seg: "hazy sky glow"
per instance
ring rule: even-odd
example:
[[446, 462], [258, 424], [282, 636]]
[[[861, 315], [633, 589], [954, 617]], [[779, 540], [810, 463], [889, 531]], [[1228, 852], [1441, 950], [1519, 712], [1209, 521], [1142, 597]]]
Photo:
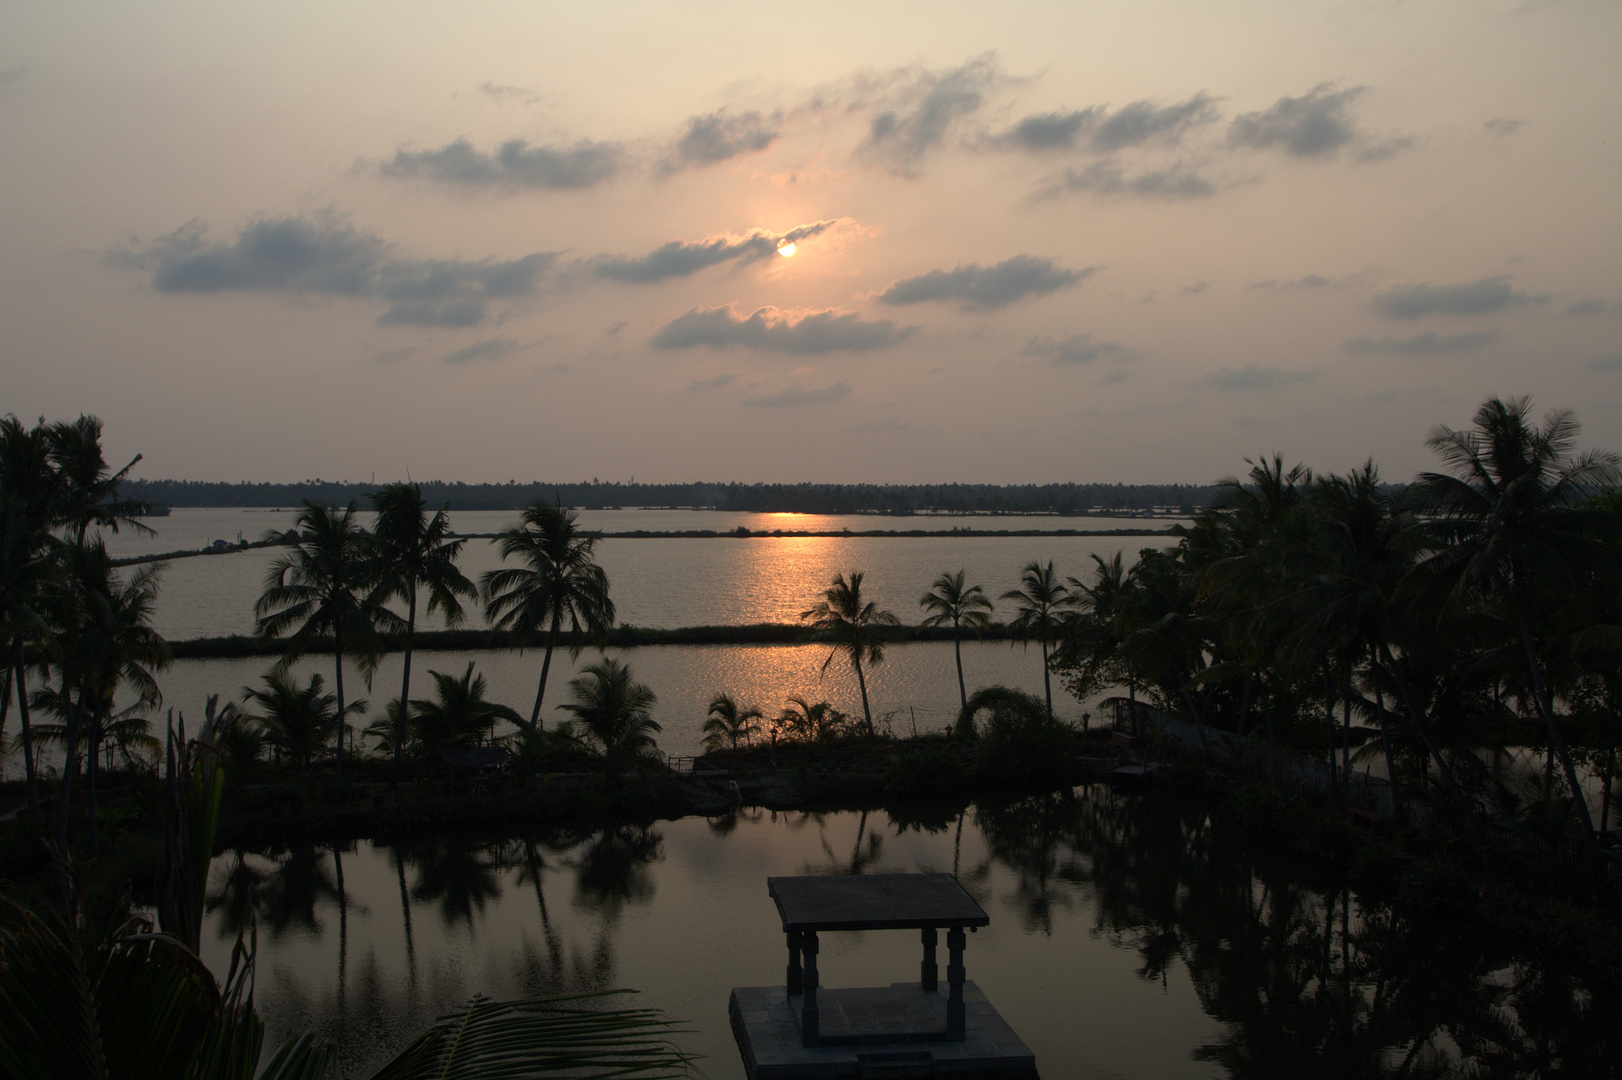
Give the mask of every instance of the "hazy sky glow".
[[224, 480], [429, 479], [1207, 482], [1272, 449], [1321, 469], [1343, 470], [1372, 455], [1392, 480], [1432, 465], [1423, 437], [1436, 422], [1462, 426], [1490, 393], [1576, 408], [1587, 444], [1622, 449], [1622, 12], [1615, 2], [1063, 3], [342, 4], [8, 4], [0, 37], [0, 371], [0, 412], [56, 418], [94, 411], [107, 422], [109, 457], [144, 452], [141, 476]]

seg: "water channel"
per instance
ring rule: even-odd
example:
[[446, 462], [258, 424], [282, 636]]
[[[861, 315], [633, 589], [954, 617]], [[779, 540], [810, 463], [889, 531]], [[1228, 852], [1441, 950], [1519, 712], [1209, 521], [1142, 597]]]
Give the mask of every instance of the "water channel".
[[[308, 1029], [341, 1045], [345, 1076], [365, 1077], [437, 1016], [478, 993], [500, 998], [635, 987], [635, 1005], [661, 1008], [689, 1029], [678, 1040], [715, 1080], [744, 1075], [725, 1015], [731, 986], [779, 984], [787, 955], [764, 879], [775, 874], [952, 871], [992, 917], [990, 926], [969, 937], [966, 970], [1031, 1048], [1044, 1078], [1203, 1078], [1552, 1075], [1607, 1076], [1622, 1041], [1622, 1012], [1542, 957], [1517, 955], [1464, 923], [1414, 921], [1301, 873], [1299, 861], [1259, 848], [1199, 805], [1090, 786], [1001, 806], [807, 814], [748, 810], [735, 816], [520, 837], [431, 836], [396, 845], [369, 842], [221, 854], [214, 864], [204, 958], [221, 970], [250, 901], [259, 922], [258, 1004], [273, 1037]], [[824, 934], [822, 968], [824, 985], [880, 985], [917, 976], [915, 934]]]

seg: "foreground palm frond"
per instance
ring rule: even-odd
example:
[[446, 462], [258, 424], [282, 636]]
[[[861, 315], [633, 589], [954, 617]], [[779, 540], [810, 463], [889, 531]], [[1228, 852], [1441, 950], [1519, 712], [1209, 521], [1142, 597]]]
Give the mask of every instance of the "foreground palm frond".
[[595, 994], [497, 1002], [475, 997], [465, 1010], [445, 1017], [375, 1076], [372, 1080], [416, 1080], [420, 1078], [502, 1080], [565, 1075], [590, 1080], [635, 1076], [650, 1080], [697, 1076], [693, 1057], [683, 1052], [670, 1037], [684, 1032], [655, 1009], [598, 1010], [581, 1004], [607, 994]]

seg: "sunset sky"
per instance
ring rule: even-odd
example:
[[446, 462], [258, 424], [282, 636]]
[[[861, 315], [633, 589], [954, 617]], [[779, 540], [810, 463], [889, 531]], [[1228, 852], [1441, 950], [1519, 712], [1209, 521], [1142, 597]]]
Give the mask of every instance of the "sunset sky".
[[1530, 394], [1537, 408], [1574, 407], [1587, 445], [1622, 450], [1622, 3], [1537, 2], [739, 3], [18, 3], [0, 13], [0, 407], [25, 419], [101, 415], [110, 459], [145, 454], [138, 476], [206, 480], [350, 479], [923, 482], [1209, 482], [1265, 452], [1339, 471], [1372, 456], [1391, 480], [1434, 464], [1423, 440], [1436, 423], [1464, 426], [1485, 396]]

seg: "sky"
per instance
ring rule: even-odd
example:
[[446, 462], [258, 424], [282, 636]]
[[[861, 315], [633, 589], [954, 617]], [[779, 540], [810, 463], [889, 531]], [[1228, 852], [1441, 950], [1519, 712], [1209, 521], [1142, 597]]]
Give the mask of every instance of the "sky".
[[1424, 440], [1439, 423], [1462, 429], [1486, 397], [1530, 395], [1535, 410], [1575, 409], [1583, 447], [1622, 448], [1622, 7], [1613, 0], [1043, 3], [416, 3], [9, 2], [0, 27], [0, 414], [103, 418], [108, 457], [149, 479], [274, 480], [1209, 483], [1265, 453], [1339, 472], [1372, 458], [1395, 481], [1437, 464]]

